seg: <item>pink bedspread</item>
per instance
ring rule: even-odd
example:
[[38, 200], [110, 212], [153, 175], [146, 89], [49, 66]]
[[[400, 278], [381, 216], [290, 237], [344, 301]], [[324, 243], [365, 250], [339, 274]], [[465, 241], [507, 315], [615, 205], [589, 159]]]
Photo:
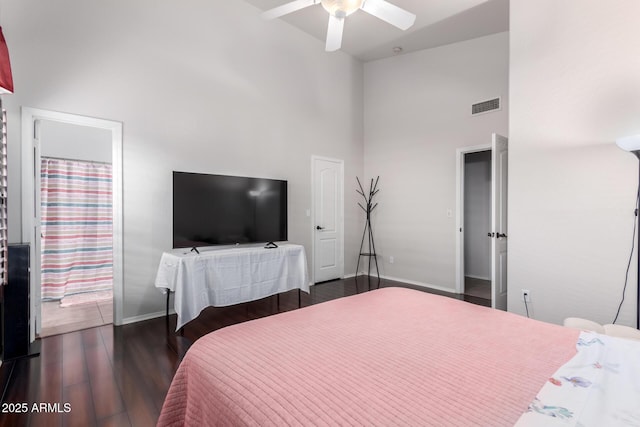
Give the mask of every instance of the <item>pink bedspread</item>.
[[448, 298], [408, 289], [386, 288], [224, 328], [201, 338], [191, 347], [177, 371], [165, 401], [158, 426], [264, 426], [301, 425], [512, 426], [553, 372], [574, 355], [579, 331], [537, 321]]

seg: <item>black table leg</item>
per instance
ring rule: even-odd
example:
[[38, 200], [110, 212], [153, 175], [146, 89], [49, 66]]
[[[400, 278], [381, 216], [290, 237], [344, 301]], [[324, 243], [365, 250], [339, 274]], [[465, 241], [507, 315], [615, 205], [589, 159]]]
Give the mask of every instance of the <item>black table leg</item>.
[[170, 329], [169, 322], [169, 311], [170, 297], [170, 293], [171, 293], [169, 289], [167, 289], [166, 309], [166, 317], [165, 315], [167, 332], [168, 334]]

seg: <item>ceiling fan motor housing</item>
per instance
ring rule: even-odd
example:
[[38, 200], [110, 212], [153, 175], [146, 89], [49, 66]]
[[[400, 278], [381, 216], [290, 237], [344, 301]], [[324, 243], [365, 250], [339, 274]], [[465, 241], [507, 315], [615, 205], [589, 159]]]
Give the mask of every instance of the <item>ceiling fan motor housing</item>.
[[266, 19], [274, 19], [297, 11], [321, 3], [323, 7], [330, 15], [327, 30], [326, 46], [325, 50], [329, 52], [335, 51], [341, 48], [343, 31], [345, 18], [354, 12], [359, 9], [388, 23], [402, 30], [406, 30], [414, 24], [416, 17], [417, 16], [384, 0], [294, 0], [264, 12], [261, 15]]
[[321, 4], [328, 13], [338, 18], [343, 18], [351, 14], [360, 8], [365, 0], [321, 0]]

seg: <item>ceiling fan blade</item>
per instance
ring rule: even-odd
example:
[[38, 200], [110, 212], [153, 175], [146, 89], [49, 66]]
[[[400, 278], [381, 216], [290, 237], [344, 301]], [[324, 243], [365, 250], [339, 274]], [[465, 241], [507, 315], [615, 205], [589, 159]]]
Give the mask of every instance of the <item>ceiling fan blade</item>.
[[267, 19], [274, 19], [316, 4], [320, 0], [296, 0], [266, 11], [261, 14], [262, 18]]
[[327, 34], [326, 45], [326, 51], [330, 52], [335, 51], [341, 48], [342, 39], [344, 24], [344, 18], [339, 18], [333, 15], [330, 15]]
[[405, 30], [409, 28], [415, 23], [416, 15], [409, 12], [384, 0], [365, 0], [361, 8], [361, 9], [370, 14], [402, 30]]

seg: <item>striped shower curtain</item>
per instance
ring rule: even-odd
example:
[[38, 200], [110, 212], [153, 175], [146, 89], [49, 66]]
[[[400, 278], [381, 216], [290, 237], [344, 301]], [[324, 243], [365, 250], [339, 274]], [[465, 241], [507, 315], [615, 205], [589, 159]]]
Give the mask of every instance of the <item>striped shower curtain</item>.
[[71, 160], [42, 158], [41, 169], [41, 271], [42, 299], [46, 300], [59, 299], [72, 294], [112, 289], [112, 174], [111, 165]]

